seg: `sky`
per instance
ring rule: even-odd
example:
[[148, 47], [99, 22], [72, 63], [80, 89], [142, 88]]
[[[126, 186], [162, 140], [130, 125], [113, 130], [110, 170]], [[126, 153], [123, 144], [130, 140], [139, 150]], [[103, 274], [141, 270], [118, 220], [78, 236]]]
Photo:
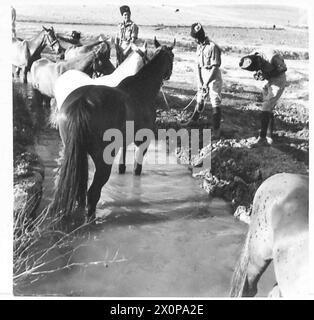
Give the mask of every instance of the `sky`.
[[[216, 4], [214, 5], [225, 4], [231, 5], [234, 4], [243, 4], [247, 3], [251, 4], [288, 5], [300, 7], [303, 6], [307, 7], [311, 2], [310, 0], [271, 0], [153, 0], [148, 3], [151, 5], [178, 5], [182, 6], [199, 5], [203, 4], [207, 5]], [[97, 5], [114, 4], [118, 5], [121, 4], [127, 4], [131, 5], [142, 4], [147, 4], [148, 2], [144, 0], [125, 0], [121, 1], [107, 0], [66, 0], [68, 1], [60, 0], [55, 0], [50, 3], [55, 4], [64, 4], [66, 1], [66, 4], [87, 4], [91, 5], [93, 4]], [[9, 2], [13, 4], [19, 4], [23, 5], [28, 4], [32, 5], [37, 4], [49, 4], [48, 0], [13, 0]]]

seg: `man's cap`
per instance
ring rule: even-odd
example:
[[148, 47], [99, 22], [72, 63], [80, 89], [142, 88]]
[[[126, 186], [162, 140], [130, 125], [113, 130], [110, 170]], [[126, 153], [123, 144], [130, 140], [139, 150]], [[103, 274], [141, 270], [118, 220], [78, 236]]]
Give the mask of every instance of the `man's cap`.
[[81, 35], [81, 33], [74, 30], [73, 29], [71, 36], [72, 38], [76, 39], [80, 39]]
[[120, 7], [120, 12], [122, 16], [125, 12], [127, 12], [131, 14], [131, 12], [129, 6], [125, 5]]
[[203, 28], [201, 24], [198, 21], [197, 23], [193, 23], [191, 27], [191, 30], [190, 35], [194, 38], [203, 38], [205, 37], [205, 33]]

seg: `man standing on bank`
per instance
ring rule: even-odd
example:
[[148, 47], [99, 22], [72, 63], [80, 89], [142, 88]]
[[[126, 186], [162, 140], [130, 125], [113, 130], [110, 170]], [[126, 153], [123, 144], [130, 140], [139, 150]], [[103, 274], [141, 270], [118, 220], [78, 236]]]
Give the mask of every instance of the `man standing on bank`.
[[219, 139], [220, 137], [221, 107], [220, 107], [222, 99], [221, 93], [222, 85], [222, 78], [220, 69], [221, 63], [221, 50], [219, 46], [212, 41], [206, 36], [203, 28], [200, 23], [194, 23], [191, 27], [191, 31], [190, 35], [194, 38], [198, 45], [196, 53], [197, 57], [197, 84], [198, 88], [197, 97], [197, 102], [192, 117], [182, 125], [186, 125], [198, 120], [200, 115], [204, 109], [206, 101], [209, 97], [213, 110], [213, 132], [212, 139]]
[[118, 28], [118, 34], [116, 37], [115, 42], [117, 54], [117, 65], [121, 64], [126, 58], [130, 52], [131, 44], [136, 42], [138, 36], [138, 32], [139, 28], [131, 19], [131, 12], [129, 6], [124, 5], [120, 7], [120, 12], [123, 18], [123, 22], [119, 23]]

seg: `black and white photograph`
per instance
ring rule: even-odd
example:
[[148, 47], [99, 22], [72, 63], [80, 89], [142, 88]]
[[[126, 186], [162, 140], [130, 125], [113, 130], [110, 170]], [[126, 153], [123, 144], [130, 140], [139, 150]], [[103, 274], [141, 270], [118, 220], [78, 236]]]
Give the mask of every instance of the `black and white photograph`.
[[310, 250], [310, 181], [310, 108], [312, 97], [310, 49], [313, 6], [310, 1], [242, 0], [216, 1], [211, 0], [134, 1], [86, 0], [17, 0], [1, 4], [1, 64], [2, 74], [1, 121], [1, 191], [2, 215], [7, 217], [1, 226], [1, 250], [8, 246], [3, 260], [0, 298], [105, 298], [161, 299], [165, 298], [232, 299], [314, 299], [314, 292]]

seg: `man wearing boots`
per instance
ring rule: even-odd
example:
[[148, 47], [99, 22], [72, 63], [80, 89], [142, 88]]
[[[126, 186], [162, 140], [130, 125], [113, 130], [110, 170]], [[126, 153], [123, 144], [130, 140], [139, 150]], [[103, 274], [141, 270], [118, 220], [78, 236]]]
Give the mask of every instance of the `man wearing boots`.
[[192, 116], [188, 121], [181, 124], [186, 125], [198, 120], [205, 107], [206, 100], [209, 98], [213, 109], [213, 133], [212, 138], [216, 139], [220, 137], [221, 108], [220, 107], [222, 99], [221, 95], [222, 83], [222, 78], [220, 69], [221, 61], [221, 50], [217, 44], [210, 40], [205, 34], [203, 27], [200, 23], [194, 23], [191, 27], [190, 35], [194, 38], [198, 45], [196, 53], [197, 57], [197, 84], [198, 88], [197, 97], [197, 103]]
[[241, 68], [251, 71], [256, 71], [253, 76], [257, 80], [268, 80], [262, 91], [263, 100], [261, 110], [261, 130], [256, 142], [251, 145], [251, 147], [268, 146], [273, 143], [274, 118], [273, 109], [284, 91], [286, 84], [286, 74], [287, 68], [283, 58], [280, 54], [271, 51], [267, 53], [256, 52], [252, 55], [247, 56], [241, 59], [240, 64]]

